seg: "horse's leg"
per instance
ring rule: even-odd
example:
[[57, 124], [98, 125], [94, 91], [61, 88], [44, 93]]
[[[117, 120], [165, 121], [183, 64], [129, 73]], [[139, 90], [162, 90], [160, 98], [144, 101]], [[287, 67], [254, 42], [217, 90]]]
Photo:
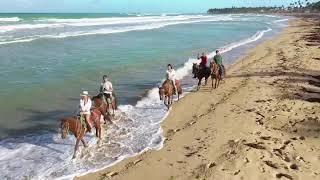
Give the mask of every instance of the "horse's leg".
[[96, 137], [100, 139], [101, 139], [101, 134], [100, 136], [101, 131], [100, 133], [101, 126], [100, 128], [97, 124], [95, 128], [96, 128]]
[[216, 73], [215, 84], [215, 88], [216, 90], [217, 86], [218, 77]]
[[104, 123], [105, 125], [107, 123], [106, 114], [107, 113], [103, 108], [101, 111], [103, 117]]
[[77, 138], [75, 147], [74, 152], [73, 159], [76, 158], [76, 153], [78, 149], [79, 145], [80, 138]]
[[109, 110], [109, 106], [110, 105], [106, 104], [106, 110], [104, 112], [104, 117], [105, 123], [103, 124], [107, 124], [107, 120], [110, 124], [114, 123], [111, 121], [112, 117], [110, 114]]
[[214, 76], [210, 75], [211, 77], [211, 86], [213, 90], [213, 77]]
[[166, 102], [167, 105], [168, 110], [170, 106], [170, 97], [168, 95], [166, 98], [166, 99], [167, 104]]
[[115, 115], [116, 105], [114, 101], [113, 106], [113, 115]]
[[199, 91], [201, 84], [202, 78], [199, 78], [198, 85], [197, 91], [198, 89]]
[[83, 138], [81, 140], [82, 144], [83, 142], [84, 147], [88, 147], [88, 146]]
[[97, 127], [96, 128], [98, 132], [98, 136], [100, 140], [101, 138], [101, 125], [100, 121], [97, 121]]
[[205, 77], [205, 85], [207, 85], [207, 82], [209, 77]]
[[109, 115], [110, 115], [110, 106], [108, 102], [106, 110]]
[[117, 110], [118, 109], [117, 98], [113, 92], [112, 96], [114, 97], [114, 109]]
[[95, 123], [96, 135], [97, 139], [99, 136], [98, 127], [97, 123]]

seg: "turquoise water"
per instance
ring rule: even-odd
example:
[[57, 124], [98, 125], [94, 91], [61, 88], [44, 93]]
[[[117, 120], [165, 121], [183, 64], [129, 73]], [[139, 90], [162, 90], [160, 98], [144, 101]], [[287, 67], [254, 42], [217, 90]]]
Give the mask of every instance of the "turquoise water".
[[[160, 123], [167, 112], [158, 103], [155, 90], [150, 91], [159, 84], [164, 77], [165, 68], [168, 63], [173, 64], [177, 69], [186, 89], [191, 87], [196, 83], [189, 78], [191, 61], [198, 53], [205, 52], [209, 54], [218, 48], [223, 48], [227, 54], [224, 54], [226, 64], [234, 63], [235, 58], [246, 52], [246, 48], [253, 46], [267, 37], [271, 37], [278, 33], [284, 25], [281, 17], [248, 15], [219, 15], [215, 16], [199, 15], [151, 15], [145, 16], [137, 14], [128, 15], [124, 14], [0, 14], [0, 99], [1, 104], [0, 137], [4, 140], [0, 143], [5, 149], [0, 149], [0, 153], [5, 153], [8, 148], [8, 142], [14, 144], [18, 138], [5, 139], [14, 136], [20, 138], [24, 135], [30, 136], [25, 145], [32, 144], [43, 145], [55, 148], [52, 141], [59, 144], [64, 142], [57, 139], [56, 134], [58, 120], [67, 115], [73, 115], [77, 108], [79, 99], [79, 95], [82, 90], [88, 90], [92, 96], [97, 94], [102, 75], [107, 73], [114, 84], [120, 104], [121, 116], [124, 120], [120, 120], [117, 127], [113, 127], [107, 131], [121, 133], [122, 128], [132, 130], [132, 127], [140, 127], [139, 122], [151, 122], [142, 124], [149, 131], [127, 134], [140, 140], [135, 143], [128, 141], [126, 137], [121, 138], [129, 149], [127, 153], [122, 147], [120, 152], [122, 158], [139, 153], [147, 148], [158, 148], [162, 146]], [[75, 167], [67, 163], [60, 166], [66, 170], [53, 169], [47, 175], [34, 172], [24, 171], [23, 167], [19, 167], [18, 172], [12, 173], [8, 165], [2, 169], [6, 177], [20, 177], [26, 173], [33, 178], [66, 176], [74, 173], [87, 171], [101, 166], [88, 165], [83, 169]], [[59, 147], [65, 149], [65, 153], [51, 155], [66, 158], [72, 151], [72, 146]], [[112, 164], [116, 160], [106, 159], [102, 165]], [[39, 155], [44, 152], [36, 152], [32, 158], [34, 163]], [[20, 145], [12, 145], [10, 149], [20, 149]], [[95, 159], [90, 162], [101, 162], [101, 156], [99, 161]], [[33, 141], [34, 137], [38, 137], [40, 141]], [[119, 153], [110, 157], [120, 157]], [[107, 145], [113, 139], [107, 139]], [[85, 163], [79, 159], [78, 164]], [[60, 172], [56, 174], [49, 174], [56, 171]], [[70, 138], [70, 144], [75, 143]]]

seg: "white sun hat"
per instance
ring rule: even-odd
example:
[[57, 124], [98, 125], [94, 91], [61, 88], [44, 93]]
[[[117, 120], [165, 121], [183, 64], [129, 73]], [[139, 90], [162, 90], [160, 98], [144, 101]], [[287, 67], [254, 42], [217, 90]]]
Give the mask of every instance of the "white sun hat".
[[88, 96], [89, 95], [88, 91], [83, 91], [81, 95], [80, 93], [80, 96]]

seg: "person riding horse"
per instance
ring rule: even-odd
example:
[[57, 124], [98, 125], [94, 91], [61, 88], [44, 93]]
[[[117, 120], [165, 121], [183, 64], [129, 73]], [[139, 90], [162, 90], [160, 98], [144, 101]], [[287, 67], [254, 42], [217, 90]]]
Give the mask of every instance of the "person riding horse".
[[224, 66], [222, 62], [222, 58], [221, 54], [219, 50], [216, 50], [216, 54], [213, 59], [216, 64], [217, 64], [220, 70], [221, 79], [223, 79], [225, 74], [225, 70]]
[[92, 127], [91, 126], [89, 122], [91, 113], [92, 102], [90, 98], [88, 96], [88, 91], [82, 91], [84, 92], [80, 95], [81, 97], [79, 106], [80, 116], [83, 117], [84, 117], [85, 123], [86, 123], [88, 132], [91, 132]]
[[200, 68], [205, 69], [206, 69], [207, 65], [207, 59], [208, 59], [206, 55], [204, 54], [206, 53], [202, 53], [202, 55], [200, 58], [198, 53], [198, 60], [201, 59], [201, 61], [199, 65], [200, 65]]
[[166, 72], [166, 79], [171, 81], [174, 87], [175, 95], [179, 94], [178, 93], [176, 81], [177, 81], [176, 78], [176, 73], [171, 64], [168, 64], [167, 67], [168, 68]]
[[112, 84], [108, 79], [107, 75], [104, 75], [103, 78], [103, 82], [101, 83], [100, 92], [103, 94], [104, 98], [108, 104], [111, 104], [114, 98], [113, 95], [113, 86]]
[[198, 63], [193, 63], [192, 70], [192, 72], [194, 76], [193, 78], [198, 78], [198, 91], [200, 88], [201, 82], [204, 77], [205, 79], [205, 86], [207, 83], [207, 81], [211, 74], [212, 73], [210, 67], [207, 66], [207, 63], [208, 59], [204, 52], [203, 54], [202, 52], [202, 56], [200, 58], [198, 53], [198, 60], [202, 59], [198, 66]]

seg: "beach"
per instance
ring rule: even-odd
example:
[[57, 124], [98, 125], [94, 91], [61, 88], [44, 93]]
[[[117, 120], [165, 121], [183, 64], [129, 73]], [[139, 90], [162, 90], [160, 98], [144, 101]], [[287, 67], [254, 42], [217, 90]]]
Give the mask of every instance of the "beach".
[[126, 159], [115, 165], [97, 172], [74, 178], [83, 180], [90, 179], [128, 179], [132, 180], [145, 179], [161, 180], [192, 179], [273, 179], [277, 178], [288, 179], [320, 179], [320, 147], [319, 138], [320, 134], [319, 106], [320, 78], [319, 74], [320, 58], [319, 24], [315, 20], [304, 18], [290, 20], [289, 26], [273, 39], [264, 42], [254, 48], [247, 54], [228, 67], [226, 78], [217, 89], [211, 90], [211, 80], [197, 92], [191, 92], [182, 99], [175, 103], [167, 117], [161, 124], [165, 140], [162, 148], [158, 150], [149, 150], [137, 156]]
[[[176, 76], [181, 82], [184, 94], [180, 97], [195, 96], [193, 90], [198, 81], [192, 78], [192, 64], [198, 62], [197, 55], [205, 52], [211, 61], [216, 49], [220, 49], [224, 58], [224, 64], [228, 68], [254, 47], [276, 36], [285, 28], [292, 17], [275, 15], [255, 14], [237, 14], [219, 15], [197, 14], [159, 14], [95, 13], [91, 14], [81, 13], [13, 13], [9, 14], [0, 14], [0, 53], [3, 59], [0, 63], [0, 102], [7, 102], [0, 110], [2, 117], [0, 121], [0, 156], [0, 179], [70, 179], [112, 166], [128, 158], [136, 156], [148, 151], [159, 150], [166, 146], [166, 127], [161, 127], [167, 116], [171, 119], [180, 103], [188, 100], [181, 99], [170, 112], [159, 98], [159, 87], [165, 78], [167, 64], [172, 64], [176, 71]], [[87, 134], [84, 139], [90, 147], [84, 149], [81, 144], [76, 159], [72, 159], [76, 139], [71, 134], [65, 139], [61, 138], [60, 120], [65, 117], [76, 115], [79, 105], [79, 94], [83, 91], [88, 91], [91, 97], [98, 94], [103, 75], [108, 75], [113, 85], [119, 106], [111, 125], [103, 126], [104, 130], [100, 141], [92, 134]], [[200, 98], [207, 99], [208, 95], [204, 94]], [[185, 117], [190, 118], [196, 113], [190, 110], [194, 114]], [[169, 128], [174, 130], [175, 126], [169, 125]]]

